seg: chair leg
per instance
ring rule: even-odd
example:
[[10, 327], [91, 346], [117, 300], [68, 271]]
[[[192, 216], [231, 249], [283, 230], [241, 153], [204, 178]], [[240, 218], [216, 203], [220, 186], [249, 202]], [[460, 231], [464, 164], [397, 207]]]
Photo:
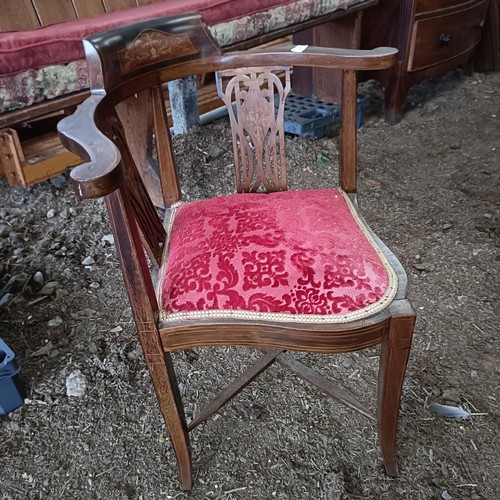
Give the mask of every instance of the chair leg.
[[409, 303], [405, 301], [397, 306], [397, 310], [391, 319], [388, 337], [382, 342], [379, 371], [377, 417], [378, 437], [383, 460], [387, 474], [395, 478], [399, 475], [396, 454], [396, 437], [401, 394], [408, 359], [415, 320], [415, 315]]
[[180, 481], [180, 489], [189, 491], [192, 487], [192, 475], [191, 456], [188, 430], [184, 412], [184, 408], [178, 386], [176, 377], [171, 358], [170, 353], [165, 353], [165, 362], [171, 386], [171, 394], [169, 391], [169, 397], [172, 408], [175, 404], [175, 416], [172, 422], [166, 420], [166, 412], [169, 408], [160, 407], [166, 421], [172, 443], [176, 456], [178, 464]]
[[189, 490], [192, 486], [191, 461], [188, 433], [182, 404], [170, 355], [164, 353], [151, 305], [155, 304], [154, 291], [151, 280], [145, 281], [145, 275], [149, 273], [144, 251], [140, 243], [139, 231], [128, 199], [119, 188], [109, 195], [106, 200], [114, 235], [117, 252], [125, 279], [125, 283], [132, 308], [141, 344], [162, 414], [167, 427], [178, 464], [181, 490]]
[[149, 354], [145, 351], [146, 360], [161, 411], [169, 433], [170, 438], [176, 457], [179, 471], [180, 487], [183, 491], [192, 489], [192, 473], [190, 447], [187, 427], [182, 403], [173, 366], [170, 353], [164, 353], [163, 359], [159, 359], [160, 355], [153, 355]]

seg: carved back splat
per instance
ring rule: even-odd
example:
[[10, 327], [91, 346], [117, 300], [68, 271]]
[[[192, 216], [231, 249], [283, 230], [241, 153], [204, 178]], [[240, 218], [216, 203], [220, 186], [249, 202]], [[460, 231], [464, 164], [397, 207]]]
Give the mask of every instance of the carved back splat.
[[[284, 106], [286, 97], [290, 90], [290, 71], [288, 67], [267, 67], [265, 68], [250, 68], [220, 71], [216, 73], [218, 93], [227, 106], [231, 123], [237, 188], [238, 192], [255, 192], [263, 190], [270, 192], [287, 190], [284, 137]], [[285, 73], [285, 87], [277, 75], [277, 71]], [[222, 78], [230, 78], [224, 90]], [[277, 93], [277, 102], [274, 100]]]

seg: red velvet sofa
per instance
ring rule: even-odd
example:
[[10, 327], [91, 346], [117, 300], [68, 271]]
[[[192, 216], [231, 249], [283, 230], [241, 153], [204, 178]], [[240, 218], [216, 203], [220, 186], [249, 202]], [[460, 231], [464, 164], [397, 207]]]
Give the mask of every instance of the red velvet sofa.
[[53, 24], [33, 30], [0, 32], [0, 114], [32, 105], [42, 101], [87, 88], [86, 67], [81, 39], [91, 34], [137, 21], [189, 11], [199, 11], [220, 45], [225, 47], [300, 23], [367, 2], [363, 0], [253, 0], [249, 2], [238, 0], [168, 0], [94, 17]]
[[[42, 158], [36, 150], [31, 161], [26, 138], [19, 138], [20, 126], [66, 110], [70, 111], [87, 97], [89, 84], [82, 39], [92, 34], [138, 21], [198, 10], [218, 44], [225, 49], [242, 49], [321, 25], [334, 19], [376, 4], [378, 0], [168, 0], [161, 1], [143, 0], [89, 0], [60, 3], [33, 0], [25, 3], [8, 3], [0, 21], [0, 177], [6, 174], [11, 185], [26, 186], [62, 172], [67, 167], [78, 164], [80, 159], [56, 145], [56, 150], [43, 153]], [[1, 31], [9, 15], [23, 27], [19, 30]], [[109, 12], [101, 15], [86, 17], [88, 13]], [[138, 6], [121, 10], [126, 4]], [[7, 29], [18, 26], [7, 23]], [[23, 19], [23, 9], [27, 15]], [[53, 21], [72, 19], [62, 22]], [[64, 12], [56, 10], [64, 8]]]

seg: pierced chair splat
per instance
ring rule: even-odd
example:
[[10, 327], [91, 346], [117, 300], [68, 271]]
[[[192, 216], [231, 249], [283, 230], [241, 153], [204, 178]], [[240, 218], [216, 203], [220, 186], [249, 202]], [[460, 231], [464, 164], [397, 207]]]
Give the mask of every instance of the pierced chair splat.
[[[365, 223], [356, 204], [356, 71], [388, 68], [395, 63], [396, 50], [385, 48], [363, 51], [309, 47], [300, 53], [284, 47], [222, 55], [197, 13], [132, 25], [88, 38], [85, 43], [96, 86], [90, 98], [73, 115], [60, 122], [59, 129], [64, 144], [88, 162], [73, 170], [70, 177], [78, 195], [84, 198], [105, 196], [123, 276], [150, 374], [177, 459], [182, 490], [192, 488], [189, 432], [209, 418], [274, 362], [280, 364], [376, 424], [383, 462], [389, 475], [397, 476], [396, 435], [400, 399], [411, 343], [415, 315], [406, 297], [406, 276], [401, 264]], [[235, 194], [188, 202], [181, 199], [181, 190], [163, 102], [163, 90], [170, 80], [216, 71], [218, 91], [229, 110], [235, 161]], [[343, 73], [340, 188], [288, 191], [283, 124], [284, 102], [290, 89], [289, 74], [292, 66], [341, 69]], [[190, 422], [186, 421], [170, 352], [204, 346], [248, 346], [261, 351], [261, 356]], [[289, 351], [341, 354], [370, 347], [381, 344], [376, 412], [363, 407], [354, 397], [293, 358]], [[158, 199], [167, 211], [162, 222], [155, 207]]]
[[[287, 189], [284, 131], [283, 127], [285, 100], [290, 90], [290, 67], [275, 67], [273, 68], [256, 68], [225, 70], [216, 72], [217, 91], [228, 110], [231, 126], [235, 165], [236, 181], [238, 192], [282, 191]], [[285, 87], [276, 72], [284, 72]], [[225, 77], [230, 79], [224, 90], [222, 81]]]

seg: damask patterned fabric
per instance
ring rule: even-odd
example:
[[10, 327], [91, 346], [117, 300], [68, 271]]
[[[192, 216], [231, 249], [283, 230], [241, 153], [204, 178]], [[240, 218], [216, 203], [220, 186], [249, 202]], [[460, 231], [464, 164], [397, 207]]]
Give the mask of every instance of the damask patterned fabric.
[[183, 204], [173, 208], [168, 230], [170, 239], [166, 248], [158, 289], [158, 299], [161, 306], [161, 321], [217, 317], [339, 323], [367, 317], [385, 308], [393, 298], [397, 289], [396, 275], [380, 249], [372, 239], [343, 190], [322, 189], [258, 194], [240, 194]]
[[0, 113], [22, 108], [51, 99], [63, 96], [89, 88], [87, 73], [87, 64], [85, 60], [77, 60], [67, 64], [51, 66], [35, 69], [29, 69], [20, 73], [0, 78]]

